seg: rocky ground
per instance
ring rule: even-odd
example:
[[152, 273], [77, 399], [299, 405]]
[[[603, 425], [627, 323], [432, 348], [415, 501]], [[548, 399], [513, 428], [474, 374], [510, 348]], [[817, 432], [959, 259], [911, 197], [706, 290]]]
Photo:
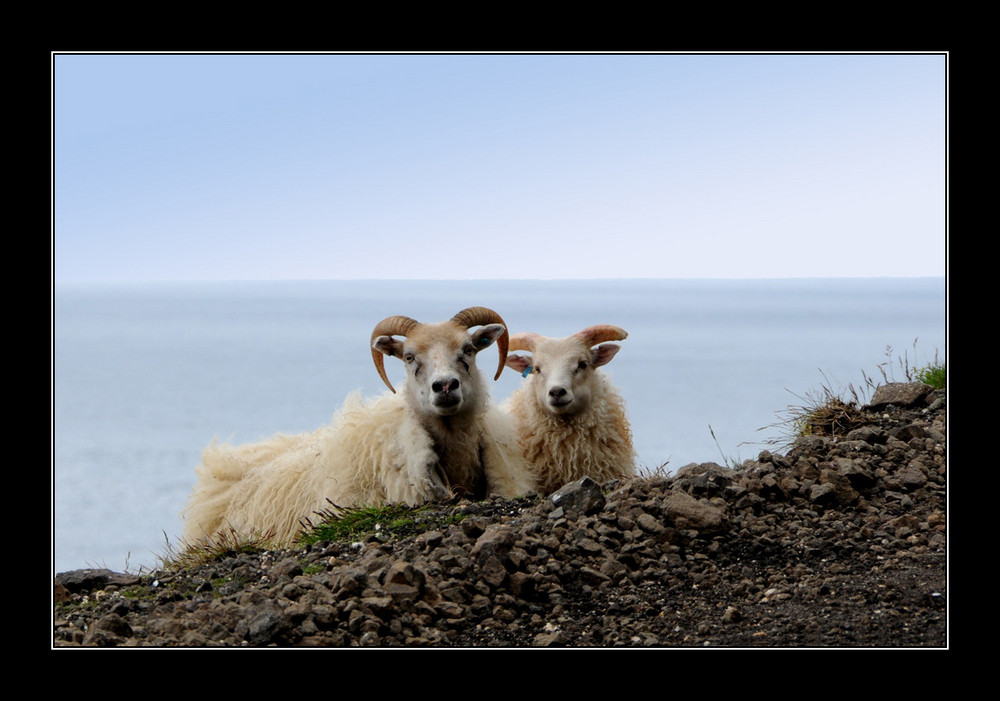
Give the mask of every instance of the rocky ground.
[[880, 387], [866, 407], [847, 406], [781, 454], [766, 452], [731, 469], [712, 463], [687, 465], [669, 477], [645, 477], [616, 484], [572, 483], [549, 498], [445, 503], [424, 518], [461, 515], [459, 522], [404, 538], [369, 537], [357, 543], [321, 543], [301, 549], [227, 555], [193, 568], [134, 574], [85, 569], [56, 575], [52, 647], [433, 647], [948, 648], [946, 405], [944, 395], [918, 383]]

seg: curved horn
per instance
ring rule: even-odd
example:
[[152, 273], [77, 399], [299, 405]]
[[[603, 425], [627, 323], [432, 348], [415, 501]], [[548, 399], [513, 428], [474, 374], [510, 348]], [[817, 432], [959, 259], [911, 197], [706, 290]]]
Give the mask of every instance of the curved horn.
[[499, 354], [499, 364], [494, 380], [498, 379], [504, 369], [508, 352], [509, 340], [509, 332], [506, 324], [497, 312], [484, 307], [470, 307], [460, 311], [453, 316], [452, 321], [467, 329], [471, 327], [494, 323], [502, 324], [506, 330], [497, 340], [497, 346]]
[[405, 316], [396, 315], [388, 317], [377, 324], [374, 329], [371, 336], [370, 347], [374, 363], [379, 375], [388, 388], [394, 393], [396, 392], [387, 377], [384, 366], [384, 356], [382, 352], [374, 348], [374, 342], [380, 336], [408, 336], [414, 328], [420, 325], [416, 320]]
[[591, 347], [607, 341], [618, 340], [623, 340], [629, 336], [627, 332], [619, 327], [610, 325], [596, 325], [584, 329], [575, 335], [583, 339], [587, 346]]
[[522, 350], [534, 352], [536, 343], [543, 338], [539, 334], [528, 332], [521, 332], [512, 335], [510, 339], [509, 350], [513, 351]]

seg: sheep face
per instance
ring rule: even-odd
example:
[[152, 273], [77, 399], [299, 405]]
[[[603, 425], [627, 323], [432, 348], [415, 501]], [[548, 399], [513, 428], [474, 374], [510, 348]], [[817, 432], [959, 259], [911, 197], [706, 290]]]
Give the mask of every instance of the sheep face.
[[[378, 326], [372, 336], [373, 357], [379, 373], [391, 390], [395, 391], [387, 380], [381, 362], [382, 355], [400, 358], [405, 364], [407, 375], [407, 399], [417, 412], [435, 416], [448, 417], [481, 410], [485, 405], [486, 392], [475, 362], [478, 353], [498, 341], [501, 357], [496, 377], [503, 370], [507, 347], [507, 333], [505, 325], [496, 313], [484, 308], [472, 308], [459, 313], [451, 320], [435, 324], [422, 324], [405, 317], [390, 317]], [[481, 325], [473, 331], [468, 330], [475, 325]], [[393, 336], [406, 336], [400, 340]]]
[[538, 406], [555, 415], [572, 416], [585, 411], [590, 407], [592, 395], [591, 378], [597, 368], [608, 363], [621, 347], [615, 344], [607, 343], [591, 348], [580, 335], [560, 339], [536, 337], [531, 349], [533, 354], [531, 358], [514, 354], [507, 357], [507, 366], [522, 372], [530, 368], [530, 381]]
[[471, 333], [448, 322], [440, 324], [424, 325], [410, 337], [400, 341], [388, 336], [379, 336], [373, 347], [385, 355], [401, 358], [406, 366], [408, 395], [423, 411], [441, 416], [453, 416], [474, 405], [476, 397], [480, 394], [481, 378], [475, 363], [477, 353], [493, 344], [507, 329], [498, 323], [484, 326]]

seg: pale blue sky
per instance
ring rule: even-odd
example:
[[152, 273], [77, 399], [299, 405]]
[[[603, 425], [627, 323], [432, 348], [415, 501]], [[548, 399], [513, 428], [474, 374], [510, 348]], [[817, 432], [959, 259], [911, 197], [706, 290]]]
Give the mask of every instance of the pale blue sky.
[[946, 56], [941, 54], [737, 55], [173, 55], [53, 54], [54, 272], [55, 280], [139, 280], [360, 278], [825, 277], [945, 275], [946, 258]]

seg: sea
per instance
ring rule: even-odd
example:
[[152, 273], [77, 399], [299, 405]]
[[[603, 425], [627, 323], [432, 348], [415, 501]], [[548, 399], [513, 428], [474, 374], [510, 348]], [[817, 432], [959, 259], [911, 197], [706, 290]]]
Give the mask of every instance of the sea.
[[[669, 474], [690, 463], [734, 464], [786, 446], [795, 412], [829, 393], [865, 401], [876, 384], [907, 379], [918, 367], [945, 362], [948, 336], [946, 278], [913, 278], [721, 280], [488, 280], [448, 281], [350, 280], [211, 282], [55, 283], [52, 298], [52, 562], [54, 572], [99, 567], [132, 572], [154, 569], [177, 545], [182, 528], [181, 514], [191, 490], [201, 450], [213, 440], [249, 443], [277, 433], [307, 432], [329, 422], [345, 397], [356, 389], [371, 397], [387, 391], [374, 369], [368, 345], [373, 325], [387, 316], [401, 314], [426, 322], [438, 322], [471, 305], [496, 309], [511, 329], [564, 337], [592, 324], [614, 324], [629, 331], [621, 350], [604, 369], [626, 398], [641, 474]], [[500, 403], [524, 380], [509, 369], [490, 385], [493, 400]], [[477, 366], [491, 378], [496, 366], [495, 346], [483, 352]], [[390, 379], [397, 388], [405, 379], [401, 363], [386, 359]]]

